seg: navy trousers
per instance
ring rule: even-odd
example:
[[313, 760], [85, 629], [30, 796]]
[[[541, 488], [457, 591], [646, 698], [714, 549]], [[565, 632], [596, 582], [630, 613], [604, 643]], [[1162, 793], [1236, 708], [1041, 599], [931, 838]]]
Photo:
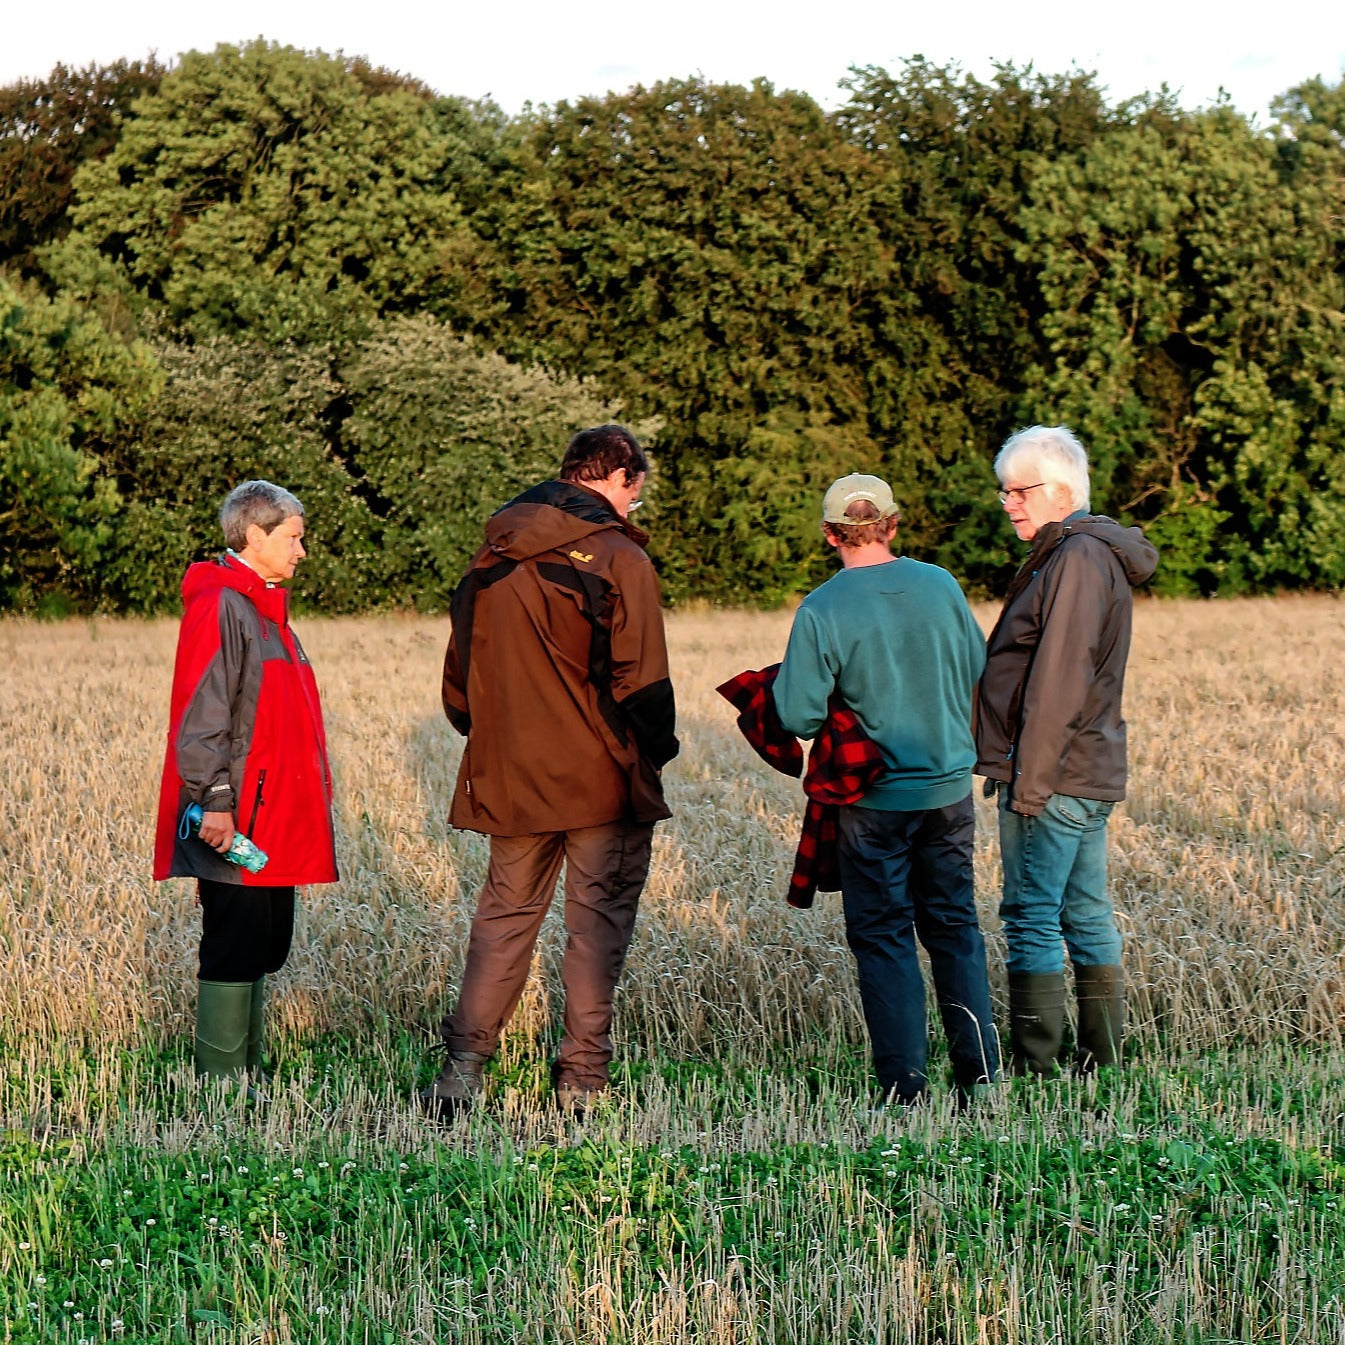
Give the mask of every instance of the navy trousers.
[[975, 911], [972, 848], [975, 829], [971, 796], [949, 807], [919, 811], [886, 811], [855, 806], [840, 809], [839, 858], [848, 943], [855, 957], [862, 1004], [882, 1096], [901, 1102], [915, 1102], [926, 1093], [928, 1040], [925, 988], [916, 946], [917, 937], [929, 956], [939, 1012], [948, 1041], [955, 1085], [964, 1090], [997, 1077], [998, 1062], [983, 940]]

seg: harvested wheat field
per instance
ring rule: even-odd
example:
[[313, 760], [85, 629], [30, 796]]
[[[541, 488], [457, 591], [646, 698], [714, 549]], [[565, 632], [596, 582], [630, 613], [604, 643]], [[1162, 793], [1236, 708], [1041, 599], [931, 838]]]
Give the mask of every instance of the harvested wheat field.
[[[476, 1115], [444, 1132], [423, 1122], [410, 1099], [434, 1068], [427, 1051], [454, 990], [486, 845], [444, 821], [460, 747], [437, 706], [446, 619], [398, 617], [296, 621], [320, 677], [335, 777], [340, 885], [306, 891], [293, 956], [273, 985], [273, 1080], [267, 1105], [193, 1079], [189, 1060], [197, 920], [190, 883], [152, 884], [148, 858], [176, 630], [174, 622], [0, 623], [0, 1039], [4, 1046], [0, 1111], [0, 1313], [5, 1341], [1327, 1341], [1345, 1342], [1345, 689], [1345, 603], [1327, 596], [1207, 603], [1141, 602], [1129, 675], [1132, 792], [1111, 826], [1114, 891], [1124, 924], [1131, 1019], [1126, 1071], [1100, 1080], [1005, 1084], [968, 1117], [943, 1102], [914, 1117], [872, 1113], [854, 974], [835, 895], [800, 913], [784, 904], [802, 795], [748, 750], [714, 684], [781, 655], [789, 614], [674, 612], [668, 620], [684, 750], [665, 775], [676, 817], [662, 827], [617, 1010], [618, 1087], [582, 1128], [550, 1110], [545, 1065], [556, 1036], [561, 927], [548, 920], [530, 985]], [[997, 999], [1004, 995], [993, 814], [982, 801], [976, 874]]]

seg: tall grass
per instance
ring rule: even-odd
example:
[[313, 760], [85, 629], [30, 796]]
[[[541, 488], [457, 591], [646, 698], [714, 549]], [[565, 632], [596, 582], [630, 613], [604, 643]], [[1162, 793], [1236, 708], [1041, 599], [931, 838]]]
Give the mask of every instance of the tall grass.
[[[1112, 826], [1112, 883], [1125, 930], [1133, 1032], [1138, 1049], [1294, 1042], [1340, 1045], [1345, 1012], [1345, 821], [1338, 763], [1345, 761], [1345, 682], [1337, 675], [1345, 637], [1345, 606], [1329, 598], [1216, 604], [1141, 603], [1130, 676], [1132, 792]], [[6, 897], [0, 908], [0, 1013], [10, 1038], [165, 1043], [183, 1035], [191, 1006], [197, 917], [190, 883], [152, 884], [148, 862], [175, 632], [172, 623], [95, 622], [60, 625], [0, 623], [0, 779], [0, 845]], [[786, 908], [783, 897], [799, 816], [799, 785], [771, 771], [745, 747], [713, 685], [738, 670], [779, 658], [789, 623], [787, 614], [674, 614], [669, 621], [684, 751], [666, 774], [675, 818], [662, 826], [618, 1015], [623, 1042], [639, 1051], [771, 1061], [783, 1050], [862, 1039], [838, 900], [824, 897], [808, 914]], [[341, 884], [306, 891], [294, 955], [273, 1001], [282, 1026], [300, 1035], [388, 1022], [429, 1027], [451, 998], [487, 850], [481, 838], [448, 829], [446, 807], [461, 748], [437, 706], [438, 675], [448, 625], [436, 619], [308, 620], [302, 630], [321, 677], [336, 777]], [[555, 1016], [559, 929], [550, 924], [515, 1038], [527, 1043]], [[1002, 952], [994, 910], [998, 878], [993, 812], [981, 801], [976, 872], [998, 989]]]

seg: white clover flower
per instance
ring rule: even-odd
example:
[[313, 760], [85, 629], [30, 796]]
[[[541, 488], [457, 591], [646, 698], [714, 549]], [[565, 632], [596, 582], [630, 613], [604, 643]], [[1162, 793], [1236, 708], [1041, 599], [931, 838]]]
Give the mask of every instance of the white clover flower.
[[103, 1258], [98, 1263], [99, 1267], [103, 1269], [107, 1269], [113, 1266], [114, 1262], [109, 1258]]
[[157, 1219], [150, 1217], [145, 1222], [147, 1227], [151, 1227], [157, 1225]]
[[319, 1169], [326, 1169], [330, 1167], [329, 1162], [325, 1161], [320, 1161], [318, 1165]]
[[248, 1167], [244, 1166], [237, 1167], [237, 1172], [241, 1175], [248, 1175], [249, 1171]]
[[118, 1318], [114, 1318], [110, 1324], [110, 1329], [115, 1333], [120, 1334], [124, 1329], [124, 1322]]
[[30, 1250], [30, 1242], [24, 1241], [19, 1243], [19, 1249], [25, 1251]]
[[122, 1196], [125, 1198], [129, 1198], [133, 1195], [133, 1191], [129, 1189], [122, 1190]]
[[304, 1169], [295, 1167], [292, 1171], [292, 1176], [295, 1178], [302, 1178], [304, 1175]]
[[207, 1225], [212, 1228], [218, 1227], [219, 1221], [217, 1217], [212, 1217], [207, 1220]]
[[1131, 1207], [1128, 1203], [1119, 1203], [1114, 1208], [1114, 1212], [1118, 1214], [1127, 1213], [1130, 1211]]
[[326, 1316], [331, 1310], [329, 1307], [323, 1304], [319, 1304], [315, 1309], [315, 1314], [319, 1316]]
[[38, 1274], [35, 1278], [35, 1282], [39, 1285], [45, 1285], [47, 1282], [45, 1275]]
[[63, 1307], [67, 1308], [67, 1309], [75, 1307], [74, 1301], [66, 1299], [63, 1303]]

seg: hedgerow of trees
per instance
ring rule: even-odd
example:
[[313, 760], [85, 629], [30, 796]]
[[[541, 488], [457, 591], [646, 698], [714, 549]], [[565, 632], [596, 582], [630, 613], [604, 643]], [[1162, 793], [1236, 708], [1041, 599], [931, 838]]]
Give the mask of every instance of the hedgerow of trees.
[[1188, 111], [1165, 93], [1109, 106], [1090, 75], [1000, 68], [989, 82], [922, 61], [852, 70], [834, 113], [797, 92], [679, 80], [506, 116], [496, 106], [439, 95], [409, 76], [261, 41], [180, 58], [69, 70], [0, 90], [0, 609], [171, 610], [184, 564], [214, 547], [214, 510], [229, 485], [254, 474], [279, 478], [305, 498], [314, 548], [297, 587], [302, 600], [336, 611], [395, 605], [441, 611], [490, 511], [519, 488], [550, 473], [574, 428], [620, 416], [651, 440], [657, 465], [649, 523], [669, 596], [770, 604], [807, 588], [828, 572], [816, 525], [819, 495], [833, 476], [859, 469], [887, 474], [902, 502], [904, 549], [953, 569], [974, 592], [996, 592], [1019, 552], [995, 502], [992, 460], [1006, 434], [1033, 421], [1074, 425], [1091, 450], [1095, 509], [1144, 525], [1162, 549], [1159, 591], [1218, 594], [1345, 584], [1345, 86], [1314, 79], [1284, 94], [1264, 129], [1224, 104]]

